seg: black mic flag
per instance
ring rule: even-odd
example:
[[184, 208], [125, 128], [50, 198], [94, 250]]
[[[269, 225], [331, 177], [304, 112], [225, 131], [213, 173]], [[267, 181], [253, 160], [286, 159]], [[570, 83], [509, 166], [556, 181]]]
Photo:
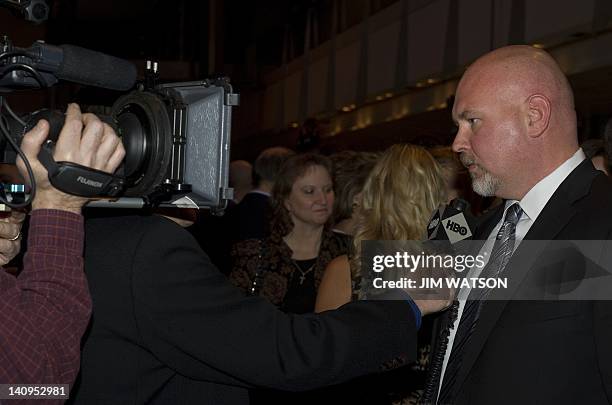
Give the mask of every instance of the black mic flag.
[[447, 240], [452, 244], [454, 244], [472, 237], [472, 232], [470, 224], [471, 218], [469, 211], [469, 203], [462, 199], [455, 199], [447, 206], [442, 206], [435, 210], [431, 217], [427, 227], [428, 240]]

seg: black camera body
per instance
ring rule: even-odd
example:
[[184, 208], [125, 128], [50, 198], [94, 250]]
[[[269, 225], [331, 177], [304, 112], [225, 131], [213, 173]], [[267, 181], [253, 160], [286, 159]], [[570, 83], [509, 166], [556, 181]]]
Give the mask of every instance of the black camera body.
[[[111, 125], [120, 137], [126, 150], [124, 163], [113, 176], [64, 162], [54, 162], [52, 158], [53, 143], [63, 125], [63, 114], [57, 111], [41, 110], [20, 118], [6, 108], [11, 114], [2, 114], [0, 122], [5, 138], [0, 144], [0, 156], [3, 162], [14, 163], [16, 156], [7, 146], [10, 137], [17, 145], [26, 131], [42, 118], [47, 119], [51, 125], [49, 140], [38, 157], [49, 171], [51, 183], [57, 188], [72, 194], [87, 196], [112, 197], [114, 201], [97, 201], [89, 205], [128, 208], [139, 208], [145, 206], [160, 206], [208, 208], [216, 212], [222, 211], [233, 196], [233, 190], [228, 187], [231, 117], [232, 108], [239, 104], [239, 96], [234, 93], [227, 78], [210, 79], [190, 82], [158, 84], [157, 64], [148, 62], [144, 81], [138, 84], [137, 89], [121, 97], [113, 104], [110, 116], [99, 116], [102, 120]], [[15, 48], [7, 39], [0, 60], [0, 87], [6, 92], [32, 87], [37, 81], [42, 88], [53, 83], [47, 76], [103, 87], [119, 89], [133, 88], [135, 69], [129, 62], [70, 45], [54, 46], [38, 42], [29, 48]]]

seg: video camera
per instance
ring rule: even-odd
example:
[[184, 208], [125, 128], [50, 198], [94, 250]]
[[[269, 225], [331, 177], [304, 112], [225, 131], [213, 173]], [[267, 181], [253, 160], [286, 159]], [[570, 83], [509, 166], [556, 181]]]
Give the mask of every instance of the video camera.
[[113, 175], [65, 162], [55, 162], [52, 157], [53, 144], [63, 124], [64, 116], [60, 111], [42, 110], [23, 117], [17, 116], [5, 102], [4, 95], [16, 90], [49, 87], [60, 79], [87, 85], [122, 91], [133, 89], [136, 82], [136, 69], [130, 62], [72, 45], [53, 46], [39, 41], [28, 48], [16, 48], [6, 36], [0, 42], [0, 129], [4, 136], [0, 143], [0, 162], [15, 163], [16, 153], [6, 147], [18, 145], [24, 134], [42, 118], [47, 119], [51, 125], [49, 139], [38, 157], [48, 170], [51, 183], [57, 188], [68, 193], [84, 196], [121, 198], [113, 202], [97, 201], [89, 205], [129, 208], [140, 208], [144, 206], [169, 206], [209, 208], [216, 212], [222, 211], [233, 196], [233, 190], [228, 187], [229, 151], [232, 107], [239, 105], [239, 98], [226, 78], [179, 83], [159, 84], [158, 63], [148, 62], [144, 80], [138, 84], [137, 89], [120, 97], [113, 105], [110, 116], [98, 116], [105, 122], [112, 126], [120, 137], [127, 152], [122, 167]]

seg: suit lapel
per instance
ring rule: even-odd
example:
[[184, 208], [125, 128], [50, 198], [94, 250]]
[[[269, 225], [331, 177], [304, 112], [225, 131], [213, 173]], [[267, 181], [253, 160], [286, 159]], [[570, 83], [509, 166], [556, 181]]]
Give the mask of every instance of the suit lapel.
[[[463, 356], [462, 367], [457, 377], [457, 387], [461, 386], [469, 374], [487, 340], [508, 302], [507, 297], [512, 297], [538, 257], [537, 252], [532, 248], [528, 249], [523, 245], [519, 245], [504, 272], [508, 274], [508, 287], [507, 291], [495, 290], [491, 293], [490, 300], [483, 304], [477, 326]], [[587, 158], [564, 180], [552, 196], [523, 240], [553, 240], [565, 226], [569, 223], [576, 213], [575, 203], [589, 193], [590, 188], [597, 172]], [[496, 224], [501, 218], [501, 214], [497, 214], [492, 226], [482, 227], [483, 231], [489, 232], [477, 235], [485, 240]], [[520, 267], [512, 264], [520, 263]], [[504, 205], [500, 208], [503, 212]]]

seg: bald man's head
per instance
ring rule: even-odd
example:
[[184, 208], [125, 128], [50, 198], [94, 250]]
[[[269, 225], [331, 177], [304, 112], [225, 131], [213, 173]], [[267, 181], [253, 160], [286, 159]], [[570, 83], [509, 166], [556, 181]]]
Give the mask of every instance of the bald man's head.
[[565, 76], [551, 56], [544, 51], [528, 46], [511, 46], [495, 50], [479, 58], [467, 69], [458, 86], [453, 111], [453, 118], [460, 128], [453, 146], [472, 175], [474, 190], [480, 194], [520, 199], [534, 185], [570, 157], [577, 149], [576, 122], [572, 90]]
[[571, 113], [574, 109], [574, 101], [572, 89], [566, 77], [555, 60], [546, 51], [525, 45], [516, 45], [497, 49], [477, 59], [467, 70], [462, 79], [462, 84], [471, 83], [475, 80], [486, 83], [498, 91], [513, 91], [515, 95], [520, 95], [527, 97], [533, 94], [541, 94], [547, 96], [563, 113]]

